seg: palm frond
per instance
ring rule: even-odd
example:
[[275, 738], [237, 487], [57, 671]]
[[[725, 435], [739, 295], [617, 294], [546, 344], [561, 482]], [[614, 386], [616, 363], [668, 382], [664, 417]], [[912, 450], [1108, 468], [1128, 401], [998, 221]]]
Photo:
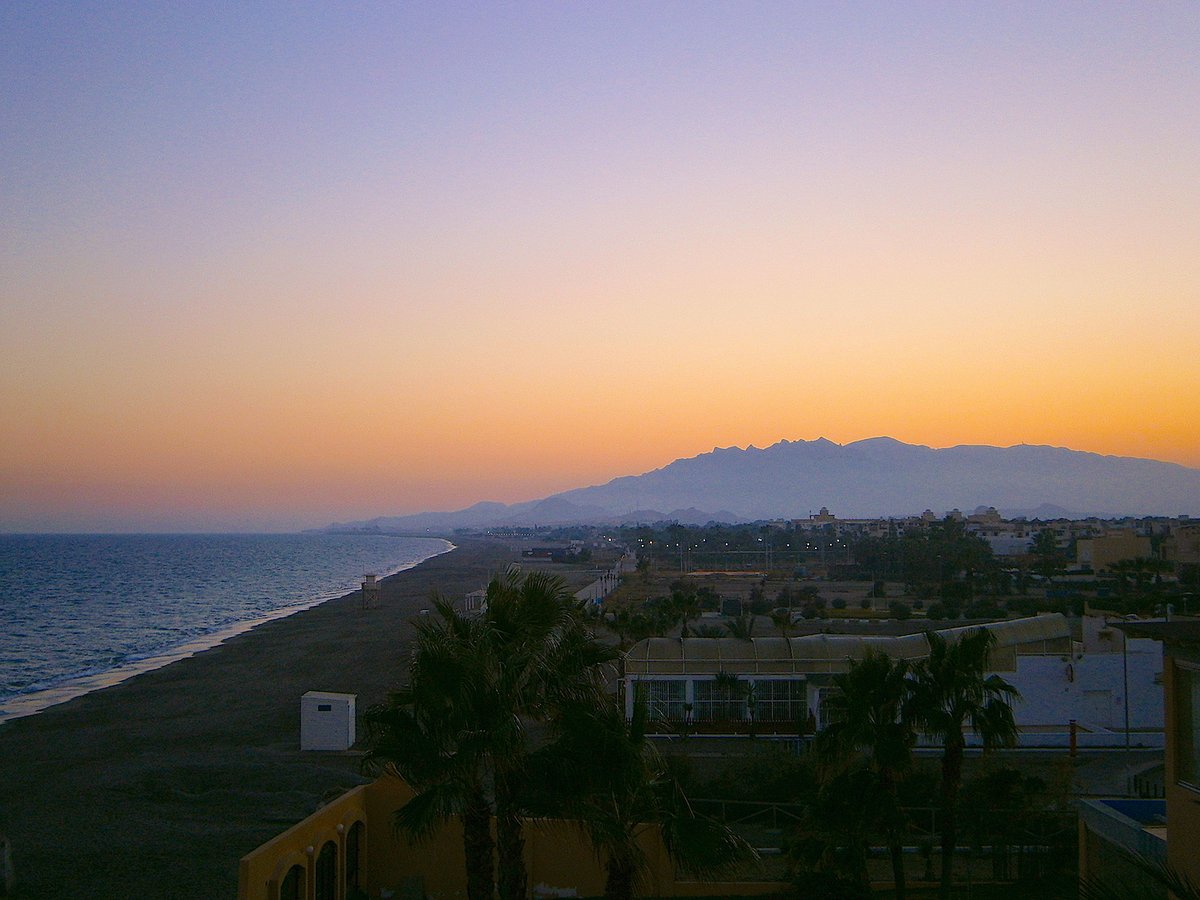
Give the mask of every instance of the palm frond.
[[1081, 900], [1161, 900], [1167, 891], [1177, 900], [1200, 900], [1200, 886], [1186, 874], [1164, 860], [1153, 859], [1121, 850], [1120, 856], [1144, 875], [1144, 879], [1139, 880], [1126, 876], [1101, 875], [1080, 878], [1077, 897]]
[[407, 834], [412, 844], [427, 840], [434, 834], [444, 821], [462, 812], [466, 804], [466, 791], [462, 784], [450, 782], [433, 785], [418, 793], [393, 814], [393, 826], [397, 833]]

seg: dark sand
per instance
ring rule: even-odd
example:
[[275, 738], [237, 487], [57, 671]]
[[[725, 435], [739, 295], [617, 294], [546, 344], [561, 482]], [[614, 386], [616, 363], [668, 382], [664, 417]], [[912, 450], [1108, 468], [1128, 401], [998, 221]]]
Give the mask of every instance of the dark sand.
[[382, 608], [363, 611], [357, 593], [254, 628], [210, 650], [30, 716], [0, 724], [0, 831], [12, 839], [18, 898], [234, 898], [239, 858], [312, 812], [323, 800], [366, 780], [359, 774], [360, 754], [299, 752], [299, 700], [307, 689], [357, 693], [359, 711], [383, 699], [405, 671], [413, 619], [436, 589], [457, 600], [515, 559], [514, 552], [500, 543], [465, 541], [456, 549], [382, 581]]

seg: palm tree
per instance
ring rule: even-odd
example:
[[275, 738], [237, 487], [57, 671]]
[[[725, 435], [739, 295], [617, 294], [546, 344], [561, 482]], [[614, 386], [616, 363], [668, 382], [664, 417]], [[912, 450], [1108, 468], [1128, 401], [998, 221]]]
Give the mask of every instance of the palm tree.
[[[388, 702], [367, 712], [374, 739], [367, 764], [392, 770], [409, 780], [418, 793], [396, 816], [397, 824], [419, 840], [452, 814], [462, 818], [470, 897], [492, 897], [492, 849], [499, 861], [499, 893], [502, 898], [524, 897], [527, 892], [521, 796], [528, 753], [527, 723], [548, 718], [559, 705], [596, 699], [602, 689], [604, 664], [616, 657], [613, 651], [593, 640], [572, 594], [556, 575], [510, 573], [489, 583], [487, 611], [479, 618], [464, 617], [445, 599], [436, 600], [437, 618], [420, 623], [408, 687], [391, 695]], [[495, 815], [496, 837], [493, 845], [488, 820]]]
[[485, 620], [490, 644], [489, 692], [495, 711], [490, 727], [495, 728], [495, 744], [490, 756], [494, 794], [501, 898], [524, 898], [527, 893], [527, 874], [525, 866], [521, 792], [528, 748], [524, 724], [529, 720], [544, 720], [564, 704], [598, 702], [604, 685], [604, 665], [615, 658], [615, 652], [594, 640], [584, 623], [579, 605], [561, 577], [537, 572], [522, 575], [516, 571], [490, 582]]
[[907, 716], [913, 685], [909, 678], [909, 667], [906, 661], [894, 659], [869, 648], [861, 661], [851, 661], [849, 671], [834, 678], [834, 684], [839, 690], [827, 699], [830, 722], [818, 735], [815, 744], [819, 759], [843, 776], [855, 757], [861, 757], [876, 782], [880, 801], [875, 807], [887, 834], [897, 899], [904, 900], [905, 886], [902, 847], [904, 823], [897, 796], [897, 786], [911, 766], [914, 732]]
[[579, 703], [564, 705], [554, 723], [554, 741], [537, 754], [537, 766], [548, 801], [548, 811], [566, 814], [579, 821], [606, 870], [605, 897], [620, 900], [633, 897], [639, 874], [647, 862], [642, 842], [647, 831], [659, 827], [668, 853], [688, 871], [703, 875], [717, 874], [739, 858], [755, 858], [754, 851], [723, 824], [696, 812], [659, 754], [646, 739], [647, 708], [643, 699], [636, 702], [633, 720], [627, 722], [623, 710], [611, 698], [601, 704]]
[[688, 636], [688, 622], [698, 617], [702, 611], [699, 599], [694, 589], [687, 587], [683, 588], [673, 587], [671, 595], [664, 609], [664, 618], [669, 620], [671, 624], [678, 623], [680, 630], [679, 637], [684, 638]]
[[754, 623], [754, 615], [747, 613], [742, 614], [724, 623], [731, 637], [743, 640], [749, 640], [753, 637]]
[[964, 728], [968, 726], [980, 736], [985, 750], [1015, 744], [1017, 733], [1010, 701], [1019, 697], [1017, 690], [997, 675], [988, 675], [988, 657], [996, 637], [984, 628], [968, 633], [956, 641], [948, 641], [935, 632], [927, 632], [930, 655], [915, 665], [908, 714], [915, 728], [942, 744], [941, 781], [941, 897], [949, 897], [951, 885], [953, 856], [957, 840], [956, 804], [961, 783], [965, 745]]
[[770, 617], [781, 637], [788, 638], [793, 630], [792, 613], [791, 608], [778, 608], [771, 612]]
[[398, 829], [407, 832], [414, 841], [426, 840], [445, 819], [457, 816], [462, 822], [468, 897], [472, 900], [490, 900], [494, 890], [494, 843], [491, 830], [492, 807], [486, 791], [486, 754], [490, 735], [481, 727], [480, 652], [487, 645], [480, 621], [461, 617], [447, 599], [435, 599], [438, 618], [420, 621], [408, 685], [392, 693], [386, 702], [368, 710], [364, 717], [372, 737], [364, 765], [368, 770], [389, 772], [403, 778], [417, 793], [393, 818]]
[[[845, 882], [836, 886], [836, 896], [871, 896], [867, 870], [867, 853], [870, 831], [876, 816], [876, 808], [887, 800], [882, 796], [878, 778], [859, 760], [825, 780], [803, 816], [797, 838], [789, 849], [789, 857], [804, 873], [804, 881], [813, 872], [820, 872]], [[820, 896], [833, 896], [829, 893]]]
[[1200, 886], [1184, 872], [1163, 860], [1156, 859], [1119, 849], [1118, 857], [1124, 859], [1132, 869], [1141, 873], [1141, 878], [1109, 874], [1085, 876], [1080, 879], [1077, 890], [1072, 892], [1072, 900], [1130, 900], [1158, 900], [1168, 894], [1178, 900], [1200, 900]]

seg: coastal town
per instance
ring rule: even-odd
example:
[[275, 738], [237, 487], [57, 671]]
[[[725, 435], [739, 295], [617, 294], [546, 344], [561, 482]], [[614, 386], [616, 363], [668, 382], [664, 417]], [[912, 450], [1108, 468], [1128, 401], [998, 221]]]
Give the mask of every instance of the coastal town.
[[0, 900], [657, 900], [1200, 900], [1200, 117], [1200, 2], [865, 2], [279, 2], [7, 0], [0, 16]]
[[[825, 508], [803, 519], [695, 526], [666, 522], [609, 527], [496, 528], [454, 538], [505, 542], [515, 556], [509, 572], [436, 613], [486, 621], [507, 577], [514, 585], [554, 578], [604, 645], [615, 651], [606, 689], [692, 799], [746, 851], [726, 866], [690, 869], [652, 820], [643, 824], [640, 876], [654, 896], [859, 896], [859, 891], [998, 896], [1017, 883], [1033, 896], [1056, 897], [1115, 876], [1155, 883], [1130, 860], [1188, 861], [1194, 852], [1189, 826], [1168, 832], [1165, 821], [1190, 821], [1177, 778], [1180, 766], [1192, 765], [1187, 665], [1200, 567], [1200, 525], [1189, 518], [1006, 520], [991, 508], [899, 519], [840, 519]], [[962, 833], [947, 846], [945, 798], [934, 792], [945, 735], [914, 725], [899, 778], [903, 793], [849, 824], [836, 809], [847, 773], [827, 763], [828, 744], [847, 722], [847, 691], [880, 660], [919, 674], [932, 658], [978, 638], [986, 648], [979, 683], [1004, 685], [1009, 734], [997, 735], [976, 720], [961, 721], [962, 790], [974, 805], [960, 811]], [[304, 897], [304, 887], [353, 869], [353, 886], [369, 894], [384, 882], [415, 895], [449, 896], [466, 889], [451, 831], [412, 856], [392, 834], [373, 852], [355, 849], [381, 826], [371, 818], [420, 796], [421, 787], [386, 776], [344, 796], [242, 860], [240, 898]], [[543, 824], [526, 836], [524, 876], [536, 896], [614, 895], [599, 846], [590, 851], [571, 828]], [[560, 815], [573, 806], [554, 796], [540, 800]], [[354, 723], [335, 749], [353, 752]], [[380, 735], [369, 728], [357, 746], [371, 747]], [[335, 862], [348, 851], [362, 856], [354, 864]], [[877, 817], [897, 803], [891, 824]], [[342, 835], [357, 833], [352, 851]]]

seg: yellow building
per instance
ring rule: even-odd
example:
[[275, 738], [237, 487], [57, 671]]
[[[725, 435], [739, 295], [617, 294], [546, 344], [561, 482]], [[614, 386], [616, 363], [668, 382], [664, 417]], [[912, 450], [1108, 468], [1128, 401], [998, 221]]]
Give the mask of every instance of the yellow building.
[[1195, 566], [1200, 565], [1200, 524], [1186, 525], [1176, 528], [1164, 542], [1163, 549], [1165, 558], [1175, 564], [1177, 569], [1182, 566]]
[[1105, 571], [1117, 562], [1149, 557], [1153, 554], [1150, 538], [1127, 531], [1114, 531], [1092, 538], [1077, 540], [1077, 564], [1082, 568], [1090, 569], [1094, 572]]
[[[400, 779], [385, 776], [370, 784], [354, 788], [243, 858], [239, 866], [238, 900], [351, 900], [360, 893], [366, 896], [453, 898], [467, 896], [461, 826], [450, 821], [428, 840], [413, 846], [392, 827], [393, 814], [413, 797], [413, 790]], [[604, 870], [578, 823], [562, 820], [540, 820], [527, 823], [525, 852], [530, 884], [535, 896], [597, 896], [604, 893]], [[650, 896], [691, 897], [768, 894], [784, 890], [788, 885], [764, 881], [715, 882], [690, 880], [674, 868], [657, 827], [647, 826], [641, 839], [647, 862], [642, 892]]]

